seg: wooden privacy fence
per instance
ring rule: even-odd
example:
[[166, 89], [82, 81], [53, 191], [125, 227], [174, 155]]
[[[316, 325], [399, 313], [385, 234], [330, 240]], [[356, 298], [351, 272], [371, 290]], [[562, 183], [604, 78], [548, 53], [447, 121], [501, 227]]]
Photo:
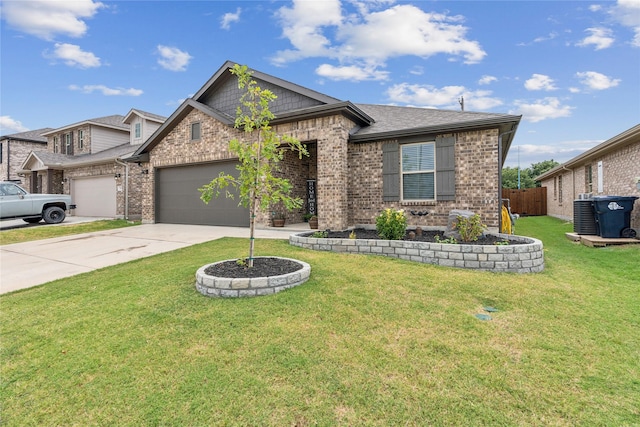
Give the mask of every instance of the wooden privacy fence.
[[543, 216], [547, 214], [547, 187], [536, 187], [538, 188], [518, 189], [502, 189], [502, 198], [510, 200], [511, 213], [523, 216]]

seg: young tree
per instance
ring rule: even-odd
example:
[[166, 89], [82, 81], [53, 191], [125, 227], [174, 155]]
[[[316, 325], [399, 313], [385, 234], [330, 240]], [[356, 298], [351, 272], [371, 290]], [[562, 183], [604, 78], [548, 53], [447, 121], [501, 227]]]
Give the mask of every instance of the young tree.
[[209, 183], [199, 189], [203, 201], [208, 204], [212, 198], [220, 196], [221, 191], [225, 190], [226, 197], [233, 198], [233, 194], [229, 190], [230, 185], [239, 193], [240, 204], [250, 209], [250, 238], [248, 266], [253, 267], [255, 221], [257, 211], [267, 211], [271, 205], [282, 203], [289, 210], [302, 207], [302, 199], [290, 196], [292, 186], [286, 178], [276, 176], [275, 173], [280, 171], [279, 162], [283, 160], [286, 150], [297, 152], [299, 158], [309, 155], [306, 147], [295, 138], [285, 135], [277, 135], [270, 126], [270, 121], [275, 117], [269, 108], [269, 103], [278, 97], [270, 90], [260, 88], [252, 78], [252, 74], [245, 65], [237, 64], [229, 71], [238, 78], [238, 88], [244, 91], [237, 108], [234, 128], [245, 131], [245, 140], [234, 139], [229, 142], [229, 150], [238, 156], [239, 160], [237, 167], [240, 175], [236, 178], [223, 172]]

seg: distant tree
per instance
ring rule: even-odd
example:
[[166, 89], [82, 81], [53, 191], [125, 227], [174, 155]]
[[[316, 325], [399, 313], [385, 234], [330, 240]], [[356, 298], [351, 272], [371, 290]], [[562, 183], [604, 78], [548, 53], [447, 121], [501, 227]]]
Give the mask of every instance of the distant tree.
[[502, 171], [502, 188], [515, 189], [521, 188], [522, 189], [539, 187], [540, 183], [535, 181], [536, 177], [560, 164], [552, 159], [551, 160], [547, 160], [537, 163], [533, 163], [530, 167], [526, 168], [520, 169], [520, 187], [518, 187], [518, 167], [504, 167]]
[[[518, 168], [504, 167], [502, 173], [502, 187], [510, 189], [518, 189]], [[535, 183], [532, 178], [529, 169], [520, 169], [520, 189], [531, 188], [535, 187]]]
[[531, 166], [531, 177], [535, 179], [538, 176], [552, 169], [560, 164], [552, 159], [551, 160], [547, 160], [537, 163], [533, 163]]
[[231, 186], [239, 192], [240, 204], [250, 209], [250, 237], [248, 267], [253, 267], [255, 218], [258, 210], [265, 211], [275, 204], [283, 204], [286, 209], [300, 208], [303, 203], [301, 199], [290, 195], [292, 186], [287, 179], [275, 175], [280, 169], [279, 164], [283, 159], [285, 150], [292, 150], [301, 157], [309, 155], [306, 147], [297, 139], [284, 135], [277, 135], [270, 125], [270, 121], [275, 117], [269, 108], [269, 103], [278, 97], [272, 92], [259, 87], [247, 67], [236, 64], [230, 71], [238, 78], [238, 88], [244, 91], [236, 111], [235, 128], [245, 131], [246, 140], [234, 139], [229, 142], [229, 150], [238, 156], [239, 164], [235, 167], [240, 173], [238, 179], [223, 172], [209, 183], [199, 188], [202, 200], [207, 204], [213, 197], [219, 197], [223, 189], [227, 197], [234, 198], [227, 187]]

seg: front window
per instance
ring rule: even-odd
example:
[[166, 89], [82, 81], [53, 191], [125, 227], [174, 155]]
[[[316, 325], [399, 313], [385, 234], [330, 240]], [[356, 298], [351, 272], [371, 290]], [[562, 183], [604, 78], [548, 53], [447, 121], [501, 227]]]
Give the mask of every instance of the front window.
[[84, 147], [84, 132], [83, 130], [79, 130], [78, 133], [78, 141], [79, 149], [83, 149]]
[[65, 146], [66, 150], [65, 153], [67, 154], [71, 154], [72, 152], [72, 135], [71, 133], [67, 133], [65, 136]]
[[401, 146], [402, 195], [402, 199], [406, 201], [431, 200], [435, 199], [435, 142], [427, 142], [429, 143], [407, 144]]
[[192, 123], [191, 126], [191, 140], [199, 140], [201, 136], [201, 132], [200, 123]]
[[137, 139], [141, 138], [141, 123], [136, 123], [135, 126], [135, 138]]
[[57, 136], [54, 136], [53, 141], [53, 149], [54, 153], [58, 153], [59, 151], [59, 140]]
[[585, 182], [586, 184], [585, 189], [587, 193], [591, 193], [593, 190], [593, 180], [592, 165], [589, 165], [585, 167]]
[[558, 193], [559, 205], [562, 205], [563, 193], [563, 185], [562, 176], [559, 176], [558, 179]]

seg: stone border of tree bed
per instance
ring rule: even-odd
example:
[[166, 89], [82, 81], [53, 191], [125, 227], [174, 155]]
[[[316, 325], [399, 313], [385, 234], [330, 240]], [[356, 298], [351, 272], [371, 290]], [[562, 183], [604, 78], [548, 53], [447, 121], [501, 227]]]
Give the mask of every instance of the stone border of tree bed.
[[299, 260], [280, 257], [268, 256], [270, 257], [255, 257], [258, 258], [277, 258], [291, 261], [300, 264], [302, 268], [293, 272], [281, 275], [265, 277], [249, 278], [226, 278], [209, 275], [204, 271], [210, 266], [233, 260], [225, 260], [203, 266], [196, 271], [196, 289], [202, 294], [209, 297], [247, 297], [269, 295], [297, 286], [307, 281], [310, 275], [311, 269], [309, 264]]
[[443, 266], [492, 271], [496, 272], [529, 273], [541, 272], [544, 268], [544, 260], [543, 245], [541, 241], [533, 238], [503, 234], [493, 234], [505, 240], [518, 241], [513, 245], [491, 245], [451, 244], [375, 239], [353, 239], [319, 238], [310, 237], [312, 233], [304, 232], [293, 234], [289, 238], [289, 244], [307, 249], [345, 253], [372, 254]]

